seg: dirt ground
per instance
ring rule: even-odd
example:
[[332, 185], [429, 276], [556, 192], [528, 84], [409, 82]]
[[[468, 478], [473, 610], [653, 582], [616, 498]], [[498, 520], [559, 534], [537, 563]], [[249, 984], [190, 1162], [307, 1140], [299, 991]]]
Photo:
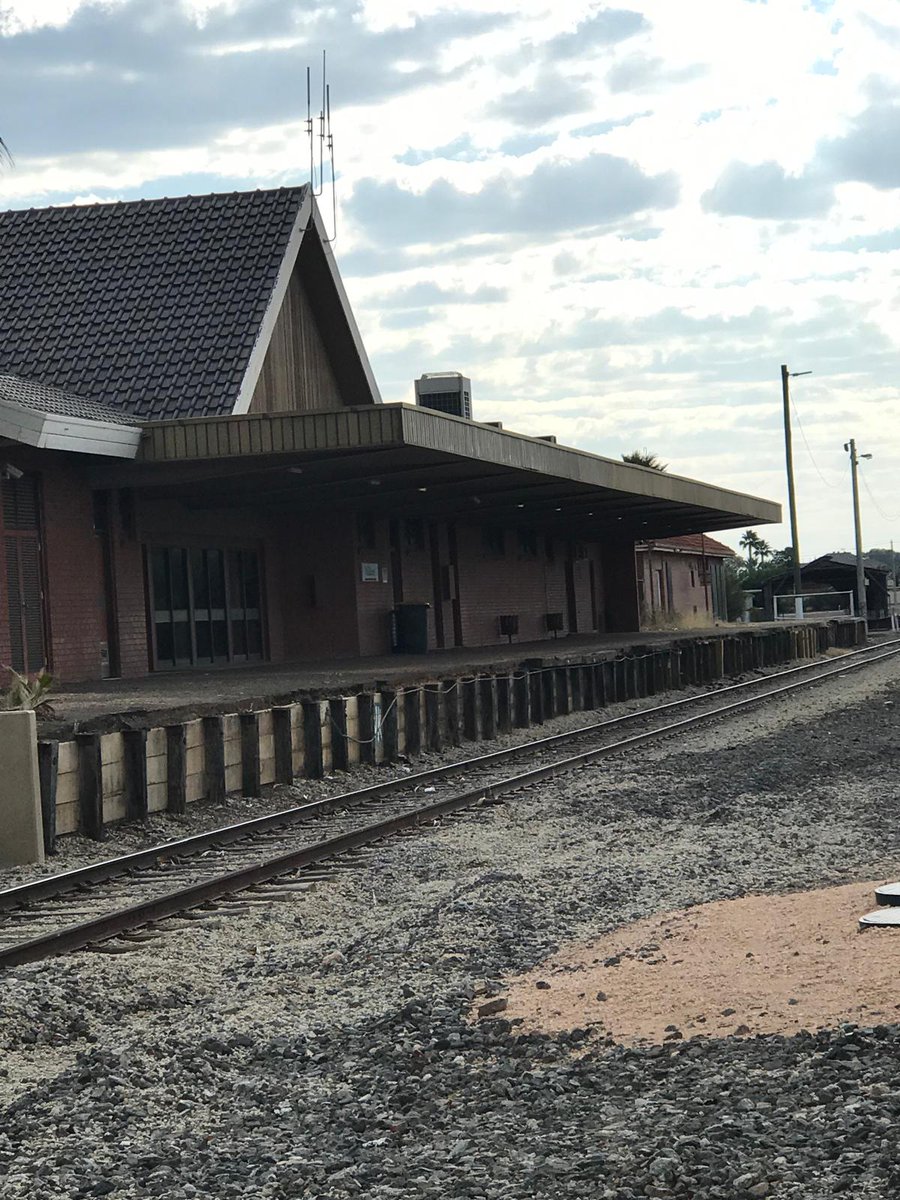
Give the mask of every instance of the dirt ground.
[[630, 1045], [675, 1041], [696, 1036], [716, 1037], [798, 1033], [850, 1022], [867, 1027], [897, 1020], [900, 1003], [900, 928], [859, 930], [858, 918], [875, 908], [874, 889], [885, 879], [782, 895], [757, 895], [699, 905], [634, 922], [585, 943], [569, 945], [531, 971], [510, 981], [506, 1018], [523, 1018], [526, 1029], [552, 1032], [579, 1027], [599, 1028], [615, 1042]]

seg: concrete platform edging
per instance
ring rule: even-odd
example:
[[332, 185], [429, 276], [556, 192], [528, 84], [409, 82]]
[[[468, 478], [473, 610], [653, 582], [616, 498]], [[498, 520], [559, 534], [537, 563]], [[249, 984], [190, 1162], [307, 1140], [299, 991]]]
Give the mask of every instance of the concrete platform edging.
[[38, 760], [36, 716], [32, 711], [0, 711], [0, 861], [8, 865], [39, 863], [44, 860], [44, 817], [41, 810], [41, 791]]
[[561, 665], [532, 658], [510, 669], [426, 681], [406, 686], [376, 681], [374, 687], [355, 694], [306, 699], [267, 708], [200, 717], [144, 730], [81, 734], [68, 741], [40, 743], [41, 784], [44, 842], [51, 853], [56, 836], [79, 831], [101, 840], [109, 824], [158, 812], [183, 813], [187, 805], [202, 800], [221, 801], [229, 793], [252, 795], [296, 778], [320, 778], [334, 770], [350, 770], [358, 764], [380, 764], [469, 741], [487, 740], [515, 728], [528, 728], [569, 712], [596, 710], [617, 702], [649, 696], [823, 653], [828, 647], [853, 647], [863, 640], [861, 623], [837, 621], [822, 625], [743, 631], [724, 637], [699, 637], [645, 652], [587, 657]]

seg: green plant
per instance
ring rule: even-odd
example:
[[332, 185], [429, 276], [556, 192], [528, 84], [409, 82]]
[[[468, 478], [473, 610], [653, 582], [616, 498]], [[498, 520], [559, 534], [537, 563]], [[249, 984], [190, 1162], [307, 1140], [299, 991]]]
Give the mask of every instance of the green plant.
[[0, 693], [0, 711], [38, 710], [47, 704], [46, 695], [53, 685], [52, 677], [45, 667], [30, 677], [19, 673], [9, 666], [4, 667], [9, 672], [10, 680], [5, 690]]
[[635, 450], [621, 456], [623, 462], [635, 465], [640, 465], [661, 472], [666, 472], [668, 464], [662, 462], [660, 458], [654, 453], [648, 452], [645, 447], [643, 450]]

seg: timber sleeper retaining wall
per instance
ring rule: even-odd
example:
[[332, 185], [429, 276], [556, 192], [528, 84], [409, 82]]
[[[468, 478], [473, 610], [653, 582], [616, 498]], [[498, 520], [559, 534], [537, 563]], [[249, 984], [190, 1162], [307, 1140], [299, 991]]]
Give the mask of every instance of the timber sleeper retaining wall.
[[311, 698], [272, 708], [204, 717], [144, 730], [79, 734], [69, 741], [39, 743], [44, 845], [52, 853], [57, 836], [79, 831], [101, 841], [110, 823], [144, 818], [156, 812], [183, 813], [188, 805], [203, 800], [222, 801], [227, 794], [255, 795], [296, 778], [321, 778], [332, 770], [377, 763], [490, 738], [515, 728], [527, 728], [572, 711], [590, 711], [620, 702], [818, 655], [832, 647], [851, 648], [865, 642], [860, 622], [839, 622], [692, 639], [668, 647], [610, 657], [595, 656], [563, 664], [532, 658], [506, 671], [431, 680], [406, 687], [384, 683], [354, 695]]

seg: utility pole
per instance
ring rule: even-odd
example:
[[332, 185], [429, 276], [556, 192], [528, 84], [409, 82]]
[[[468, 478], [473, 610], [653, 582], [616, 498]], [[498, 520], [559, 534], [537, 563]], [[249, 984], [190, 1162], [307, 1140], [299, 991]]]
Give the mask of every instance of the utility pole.
[[858, 614], [866, 624], [868, 620], [865, 574], [863, 556], [860, 511], [858, 479], [858, 464], [860, 458], [871, 459], [871, 454], [857, 454], [855, 439], [850, 439], [848, 443], [844, 443], [844, 448], [850, 455], [855, 537]]
[[786, 364], [781, 364], [785, 450], [792, 549], [793, 571], [793, 583], [795, 598], [795, 616], [802, 617], [802, 613], [800, 556], [795, 485], [794, 476], [790, 411], [789, 379], [801, 375], [809, 375], [812, 371], [796, 372], [790, 373]]

